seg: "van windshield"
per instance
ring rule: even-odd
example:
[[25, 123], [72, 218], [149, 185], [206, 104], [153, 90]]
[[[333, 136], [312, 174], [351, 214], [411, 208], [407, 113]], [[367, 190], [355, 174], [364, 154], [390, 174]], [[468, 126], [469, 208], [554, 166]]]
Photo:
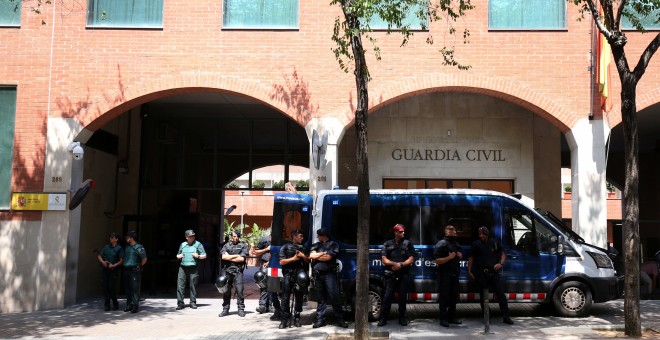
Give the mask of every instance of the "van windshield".
[[565, 235], [575, 242], [580, 244], [584, 244], [585, 240], [571, 229], [566, 226], [560, 219], [550, 212], [539, 208], [534, 209], [547, 220], [550, 222], [557, 228]]

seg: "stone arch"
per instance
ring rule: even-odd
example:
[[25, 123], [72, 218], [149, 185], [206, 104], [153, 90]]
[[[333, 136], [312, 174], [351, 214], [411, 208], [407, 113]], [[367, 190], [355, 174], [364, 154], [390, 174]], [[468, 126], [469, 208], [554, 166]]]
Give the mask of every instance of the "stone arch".
[[248, 97], [273, 108], [290, 117], [300, 125], [304, 127], [311, 118], [312, 109], [303, 106], [297, 107], [291, 104], [291, 96], [284, 96], [275, 89], [276, 84], [269, 85], [258, 81], [243, 80], [236, 77], [229, 77], [214, 73], [194, 72], [186, 72], [164, 77], [146, 79], [127, 86], [123, 86], [117, 91], [113, 93], [105, 93], [90, 100], [86, 107], [73, 115], [87, 131], [95, 131], [117, 116], [132, 108], [156, 99], [172, 95], [197, 92], [223, 92]]
[[[396, 81], [386, 83], [381, 86], [374, 88], [370, 96], [372, 104], [368, 111], [372, 112], [390, 103], [421, 94], [436, 92], [461, 92], [482, 94], [502, 99], [525, 108], [548, 121], [559, 129], [563, 133], [567, 132], [581, 117], [576, 116], [564, 107], [541, 93], [531, 88], [522, 86], [517, 82], [499, 78], [465, 74], [458, 76], [454, 74], [436, 74], [434, 75], [409, 78], [402, 78]], [[352, 111], [343, 115], [345, 125], [351, 125], [354, 119]]]

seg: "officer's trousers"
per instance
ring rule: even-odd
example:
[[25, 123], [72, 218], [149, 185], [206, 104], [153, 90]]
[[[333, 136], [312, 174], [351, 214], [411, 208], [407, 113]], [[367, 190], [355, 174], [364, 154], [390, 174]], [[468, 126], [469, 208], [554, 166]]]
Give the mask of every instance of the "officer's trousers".
[[178, 273], [177, 282], [177, 306], [183, 306], [184, 302], [186, 282], [188, 281], [190, 286], [189, 291], [190, 299], [190, 303], [196, 303], [196, 287], [198, 280], [198, 268], [195, 264], [194, 266], [180, 266]]
[[439, 314], [440, 320], [448, 321], [449, 320], [455, 319], [455, 312], [458, 299], [459, 289], [459, 283], [458, 274], [453, 274], [441, 272], [438, 272], [437, 279], [439, 290]]
[[104, 297], [105, 307], [110, 307], [111, 300], [114, 308], [118, 306], [116, 287], [117, 274], [118, 270], [105, 268], [102, 268]]
[[[237, 306], [239, 311], [245, 309], [244, 298], [244, 294], [243, 292], [244, 288], [243, 273], [244, 272], [240, 271], [236, 273], [232, 273], [226, 272], [227, 275], [232, 277], [233, 282], [232, 285], [236, 292]], [[223, 305], [222, 303], [223, 310], [229, 310], [230, 306], [230, 302], [232, 291], [232, 286], [223, 294]]]
[[399, 318], [405, 317], [407, 296], [409, 283], [409, 272], [400, 270], [400, 273], [394, 272], [396, 274], [386, 277], [385, 282], [385, 293], [381, 309], [380, 320], [387, 320], [389, 314], [391, 309], [391, 304], [394, 298], [395, 291], [398, 293], [398, 308]]
[[321, 322], [325, 320], [325, 313], [328, 301], [332, 305], [335, 317], [339, 320], [343, 321], [343, 313], [341, 305], [339, 303], [339, 287], [336, 272], [331, 270], [326, 272], [319, 272], [316, 276], [315, 281], [317, 292], [317, 298], [318, 302], [317, 307], [317, 322]]
[[477, 277], [477, 285], [479, 288], [480, 304], [483, 311], [484, 302], [483, 289], [487, 286], [490, 292], [493, 292], [496, 297], [497, 297], [500, 309], [503, 317], [509, 317], [510, 315], [508, 307], [508, 302], [503, 288], [503, 284], [501, 279], [499, 273], [494, 272], [488, 273], [480, 272]]
[[280, 297], [282, 315], [282, 319], [286, 320], [290, 317], [291, 313], [290, 299], [292, 295], [294, 295], [295, 301], [294, 312], [295, 310], [295, 316], [298, 317], [302, 311], [303, 300], [304, 298], [304, 293], [299, 291], [295, 290], [295, 275], [285, 275], [283, 279], [283, 288]]
[[125, 272], [127, 282], [126, 286], [127, 308], [136, 311], [139, 307], [139, 297], [141, 281], [141, 271], [137, 270], [133, 268], [127, 268]]
[[267, 291], [267, 288], [260, 288], [260, 291], [259, 306], [264, 308], [268, 310], [272, 304], [273, 308], [276, 310], [281, 310], [281, 307], [279, 298], [277, 293]]

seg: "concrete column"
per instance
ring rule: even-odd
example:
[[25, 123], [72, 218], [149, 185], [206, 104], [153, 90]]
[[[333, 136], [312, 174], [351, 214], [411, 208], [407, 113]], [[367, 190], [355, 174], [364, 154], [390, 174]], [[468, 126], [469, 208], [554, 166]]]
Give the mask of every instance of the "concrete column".
[[594, 120], [582, 119], [565, 135], [571, 149], [572, 197], [572, 221], [573, 229], [589, 243], [605, 248], [607, 244], [606, 174], [606, 143], [611, 129], [604, 120]]
[[339, 122], [337, 118], [314, 118], [305, 127], [310, 143], [310, 180], [309, 182], [310, 194], [315, 197], [318, 190], [331, 189], [338, 183], [338, 143], [345, 132], [345, 126]]

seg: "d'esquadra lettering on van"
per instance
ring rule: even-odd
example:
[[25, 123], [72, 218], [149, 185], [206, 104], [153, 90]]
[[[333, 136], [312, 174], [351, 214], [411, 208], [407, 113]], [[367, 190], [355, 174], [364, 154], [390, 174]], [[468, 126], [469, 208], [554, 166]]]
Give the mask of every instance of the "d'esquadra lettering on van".
[[[459, 275], [460, 287], [459, 302], [479, 302], [479, 292], [474, 282], [468, 278], [466, 268], [472, 242], [478, 238], [478, 227], [486, 226], [501, 245], [506, 255], [506, 262], [500, 273], [509, 302], [532, 302], [552, 304], [560, 316], [583, 316], [588, 314], [593, 303], [609, 301], [620, 297], [622, 289], [622, 276], [617, 276], [606, 250], [586, 243], [584, 239], [563, 224], [559, 218], [546, 211], [529, 207], [516, 196], [491, 191], [463, 189], [425, 189], [421, 190], [372, 190], [370, 194], [370, 232], [369, 263], [371, 306], [370, 319], [377, 321], [384, 292], [384, 267], [381, 261], [381, 249], [384, 242], [393, 238], [392, 227], [399, 222], [406, 227], [406, 237], [413, 243], [415, 251], [415, 264], [410, 268], [411, 290], [406, 297], [409, 302], [436, 302], [438, 298], [438, 286], [433, 252], [435, 246], [444, 234], [444, 227], [449, 224], [457, 228], [457, 241], [461, 245], [463, 258]], [[280, 247], [289, 240], [291, 231], [304, 230], [306, 247], [317, 241], [316, 230], [324, 228], [330, 233], [330, 239], [339, 244], [340, 252], [336, 260], [342, 303], [346, 310], [354, 312], [357, 242], [357, 190], [321, 190], [315, 202], [309, 195], [277, 193], [274, 197], [271, 255], [268, 273], [268, 290], [275, 292], [280, 290], [282, 273], [278, 256]], [[310, 294], [310, 299], [314, 299], [316, 294]]]

